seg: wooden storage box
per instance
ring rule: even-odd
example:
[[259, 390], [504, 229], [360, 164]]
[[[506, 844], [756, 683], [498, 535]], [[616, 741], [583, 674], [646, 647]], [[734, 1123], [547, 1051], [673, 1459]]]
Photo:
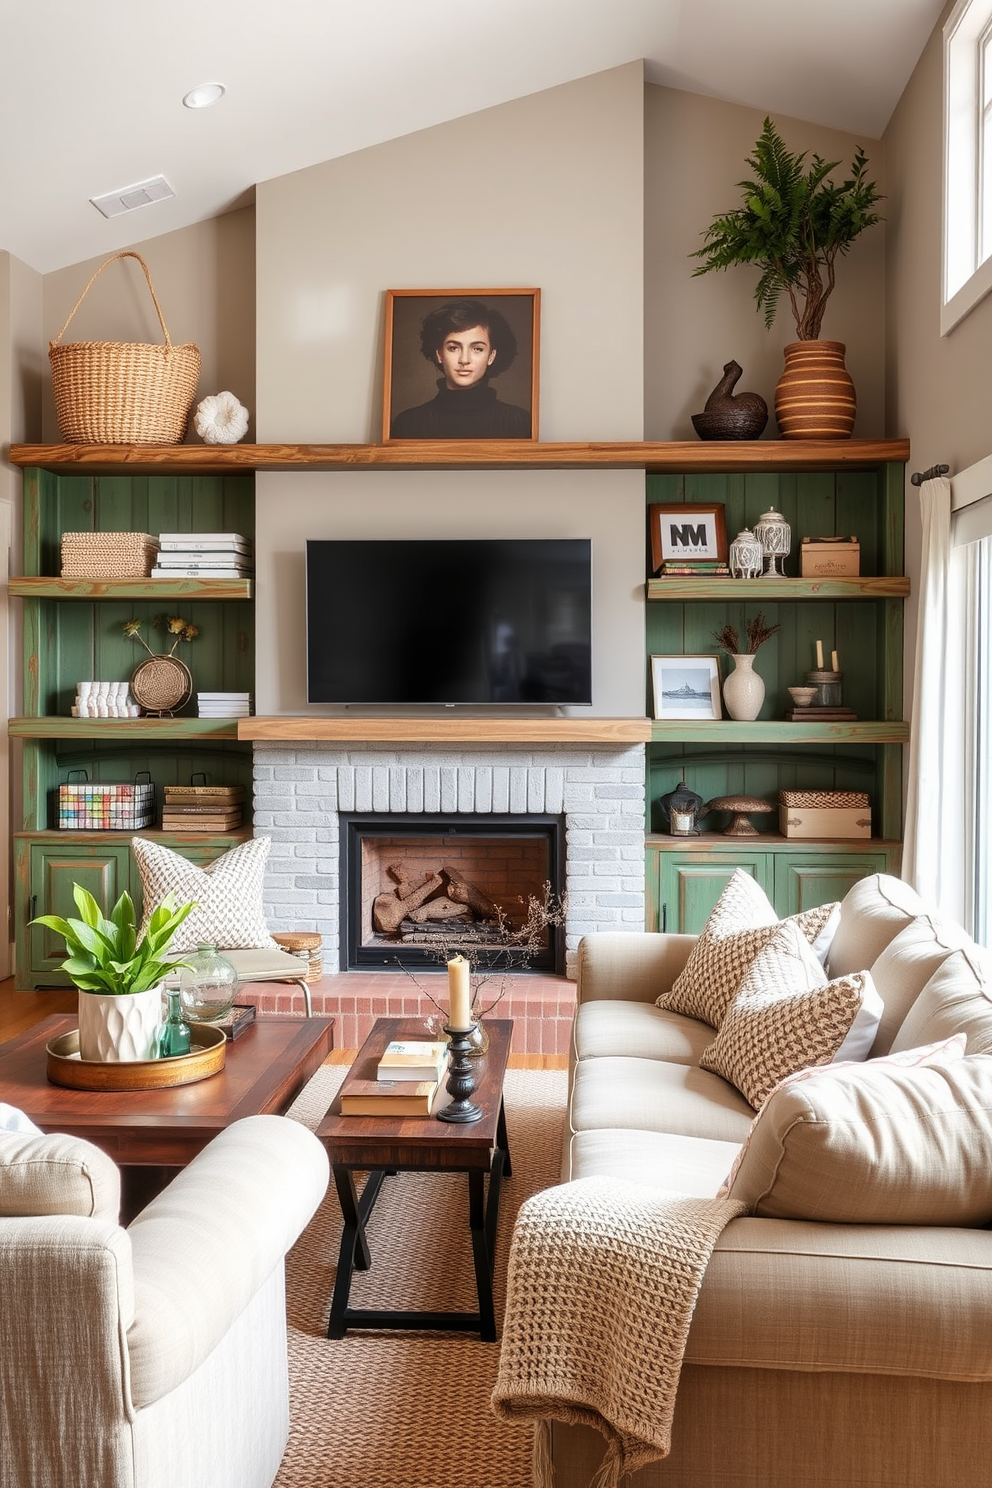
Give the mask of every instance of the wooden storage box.
[[781, 834], [788, 838], [825, 839], [845, 840], [871, 837], [871, 815], [870, 802], [868, 794], [857, 792], [805, 791], [780, 791], [779, 796], [779, 822]]
[[800, 576], [833, 578], [858, 576], [860, 572], [860, 545], [857, 537], [840, 537], [818, 538], [803, 537], [800, 547]]

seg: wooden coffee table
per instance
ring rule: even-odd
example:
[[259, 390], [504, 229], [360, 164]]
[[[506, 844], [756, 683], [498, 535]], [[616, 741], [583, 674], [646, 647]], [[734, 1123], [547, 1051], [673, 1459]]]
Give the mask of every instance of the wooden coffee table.
[[242, 1117], [257, 1114], [283, 1114], [333, 1047], [333, 1019], [260, 1018], [227, 1048], [224, 1069], [195, 1084], [147, 1091], [97, 1092], [69, 1089], [48, 1082], [46, 1046], [51, 1039], [78, 1026], [75, 1017], [46, 1018], [25, 1033], [0, 1045], [0, 1090], [3, 1100], [20, 1109], [44, 1132], [64, 1132], [87, 1139], [108, 1153], [122, 1168], [123, 1210], [126, 1220], [220, 1131]]
[[[337, 1096], [316, 1131], [327, 1147], [344, 1221], [336, 1278], [327, 1332], [329, 1338], [341, 1339], [349, 1328], [457, 1330], [478, 1331], [483, 1341], [497, 1341], [492, 1284], [501, 1179], [511, 1173], [503, 1101], [503, 1085], [513, 1024], [511, 1020], [486, 1020], [490, 1043], [486, 1055], [472, 1061], [478, 1083], [471, 1100], [483, 1109], [484, 1117], [470, 1124], [450, 1124], [437, 1119], [437, 1114], [451, 1099], [439, 1090], [432, 1117], [342, 1116]], [[386, 1174], [404, 1171], [463, 1171], [468, 1174], [469, 1218], [479, 1310], [473, 1313], [350, 1308], [348, 1302], [353, 1270], [367, 1270], [372, 1262], [365, 1227]], [[423, 1024], [397, 1018], [378, 1019], [351, 1068], [360, 1077], [374, 1079], [377, 1061], [389, 1040], [424, 1038]], [[354, 1180], [356, 1170], [370, 1174], [359, 1199]], [[485, 1175], [489, 1174], [488, 1199], [485, 1195]]]

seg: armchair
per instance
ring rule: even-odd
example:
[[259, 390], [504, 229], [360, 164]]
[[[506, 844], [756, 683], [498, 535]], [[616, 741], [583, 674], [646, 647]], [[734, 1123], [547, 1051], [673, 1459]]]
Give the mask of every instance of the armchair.
[[281, 1116], [253, 1116], [235, 1123], [212, 1141], [124, 1230], [117, 1222], [120, 1173], [109, 1157], [81, 1138], [0, 1133], [0, 1482], [23, 1488], [271, 1488], [289, 1434], [284, 1257], [315, 1211], [327, 1187], [328, 1163], [323, 1147], [304, 1126]]

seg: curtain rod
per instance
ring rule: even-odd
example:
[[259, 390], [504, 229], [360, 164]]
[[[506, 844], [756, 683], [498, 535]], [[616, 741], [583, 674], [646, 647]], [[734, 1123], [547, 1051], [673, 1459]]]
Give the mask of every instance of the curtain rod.
[[919, 486], [925, 481], [937, 477], [945, 475], [950, 472], [948, 464], [937, 464], [922, 472], [913, 473], [911, 477], [911, 483], [915, 486]]

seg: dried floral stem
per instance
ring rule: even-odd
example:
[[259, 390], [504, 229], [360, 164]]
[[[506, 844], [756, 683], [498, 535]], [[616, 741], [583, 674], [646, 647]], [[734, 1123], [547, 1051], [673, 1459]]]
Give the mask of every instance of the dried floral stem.
[[760, 612], [745, 624], [747, 647], [742, 651], [738, 629], [728, 624], [712, 634], [713, 638], [720, 647], [735, 655], [744, 654], [754, 654], [780, 627], [779, 623], [769, 625], [765, 620], [764, 614]]

